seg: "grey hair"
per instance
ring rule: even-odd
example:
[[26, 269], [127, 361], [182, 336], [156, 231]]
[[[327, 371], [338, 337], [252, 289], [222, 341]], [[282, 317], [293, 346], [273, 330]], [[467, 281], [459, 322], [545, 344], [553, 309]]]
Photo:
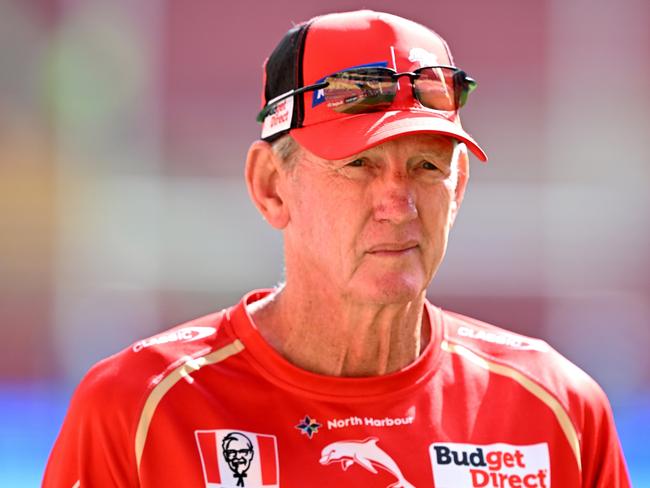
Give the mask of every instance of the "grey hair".
[[287, 134], [274, 141], [271, 145], [274, 152], [282, 161], [286, 169], [292, 169], [295, 164], [295, 160], [300, 150], [300, 145], [288, 134]]

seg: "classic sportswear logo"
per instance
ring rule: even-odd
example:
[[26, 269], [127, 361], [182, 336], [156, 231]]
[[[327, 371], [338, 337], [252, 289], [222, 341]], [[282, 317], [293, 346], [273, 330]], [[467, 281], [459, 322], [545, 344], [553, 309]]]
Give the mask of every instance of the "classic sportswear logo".
[[477, 445], [454, 443], [434, 443], [429, 448], [434, 480], [435, 488], [551, 488], [549, 452], [547, 443], [530, 445], [513, 445], [501, 443], [486, 445]]
[[462, 326], [457, 329], [457, 334], [460, 336], [491, 343], [504, 345], [515, 349], [528, 350], [536, 350], [542, 352], [547, 352], [549, 348], [543, 341], [534, 340], [530, 340], [523, 337], [507, 333], [494, 332]]
[[342, 469], [345, 471], [355, 464], [375, 474], [378, 474], [378, 468], [388, 472], [397, 478], [396, 482], [390, 485], [390, 488], [415, 488], [411, 483], [406, 480], [396, 462], [387, 453], [377, 446], [378, 439], [374, 437], [361, 441], [352, 440], [344, 441], [337, 441], [326, 446], [322, 449], [320, 461], [320, 465], [326, 465], [334, 463], [340, 463]]
[[173, 342], [187, 342], [199, 340], [209, 336], [215, 333], [216, 329], [212, 327], [202, 327], [197, 326], [193, 327], [189, 327], [181, 328], [171, 332], [155, 336], [140, 341], [134, 344], [132, 348], [133, 352], [138, 352], [146, 348], [157, 345]]
[[206, 488], [279, 488], [279, 479], [277, 445], [276, 436], [224, 429], [195, 431], [195, 436], [201, 460]]

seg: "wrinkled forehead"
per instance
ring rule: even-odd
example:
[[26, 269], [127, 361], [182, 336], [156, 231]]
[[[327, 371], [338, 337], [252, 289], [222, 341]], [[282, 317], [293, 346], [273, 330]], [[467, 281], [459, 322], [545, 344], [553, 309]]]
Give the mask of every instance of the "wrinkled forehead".
[[454, 64], [445, 41], [437, 34], [421, 24], [389, 14], [373, 12], [365, 12], [351, 18], [347, 16], [343, 19], [342, 14], [332, 14], [316, 19], [309, 29], [305, 41], [305, 53], [303, 59], [304, 84], [311, 84], [330, 74], [350, 68], [364, 66], [385, 66], [400, 72], [413, 70], [425, 66]]

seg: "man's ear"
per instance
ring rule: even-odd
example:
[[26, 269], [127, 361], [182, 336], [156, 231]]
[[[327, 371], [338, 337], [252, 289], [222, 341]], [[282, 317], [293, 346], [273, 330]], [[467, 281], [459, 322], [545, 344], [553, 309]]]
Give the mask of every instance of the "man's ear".
[[467, 148], [464, 143], [457, 143], [455, 150], [457, 153], [455, 156], [457, 160], [457, 169], [458, 173], [457, 182], [454, 194], [454, 200], [452, 201], [451, 216], [451, 223], [453, 224], [460, 208], [469, 179], [469, 160]]
[[282, 161], [277, 157], [270, 144], [264, 141], [258, 140], [251, 145], [247, 155], [245, 174], [247, 186], [251, 199], [266, 221], [277, 229], [283, 229], [289, 223], [289, 214], [287, 205], [282, 196], [281, 181]]

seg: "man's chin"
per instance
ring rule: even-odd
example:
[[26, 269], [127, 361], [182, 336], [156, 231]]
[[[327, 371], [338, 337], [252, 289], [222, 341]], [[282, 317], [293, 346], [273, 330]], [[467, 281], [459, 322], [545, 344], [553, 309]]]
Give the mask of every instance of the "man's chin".
[[378, 305], [390, 305], [405, 304], [421, 298], [426, 289], [427, 284], [421, 279], [407, 279], [403, 276], [395, 276], [393, 277], [383, 277], [378, 280], [374, 280], [357, 290], [355, 294], [360, 302], [370, 303]]

